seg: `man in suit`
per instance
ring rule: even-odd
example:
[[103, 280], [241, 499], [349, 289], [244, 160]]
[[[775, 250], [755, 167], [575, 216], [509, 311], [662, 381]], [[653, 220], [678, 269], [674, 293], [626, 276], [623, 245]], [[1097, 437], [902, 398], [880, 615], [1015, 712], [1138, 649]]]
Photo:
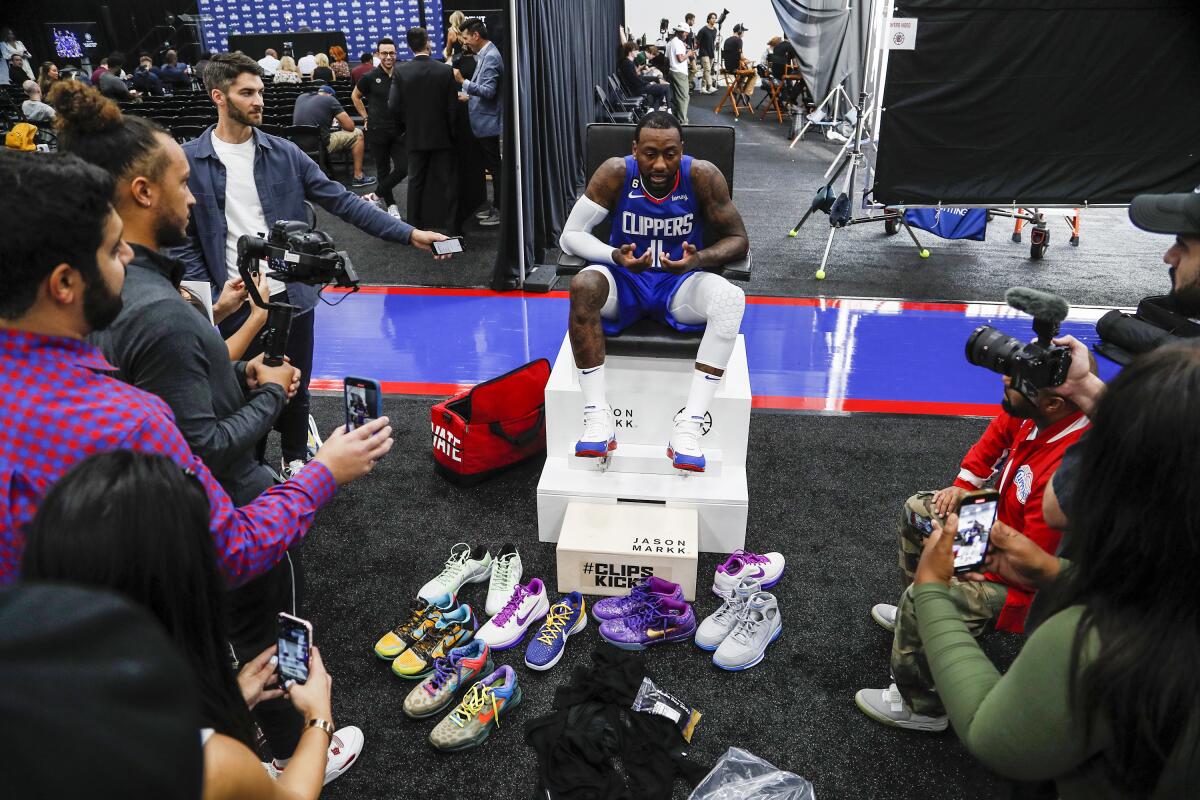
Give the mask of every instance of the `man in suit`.
[[500, 139], [503, 129], [502, 81], [504, 69], [503, 60], [497, 47], [489, 39], [486, 24], [480, 18], [471, 18], [464, 21], [460, 27], [463, 42], [476, 56], [478, 65], [471, 80], [466, 80], [458, 69], [453, 70], [455, 79], [461, 86], [461, 91], [469, 96], [468, 107], [471, 126], [483, 153], [485, 166], [492, 176], [495, 212], [479, 222], [484, 226], [497, 226], [500, 222], [500, 190], [501, 162]]
[[[457, 106], [457, 87], [453, 70], [449, 65], [431, 58], [429, 38], [425, 28], [415, 27], [407, 31], [406, 39], [415, 58], [396, 66], [389, 95], [389, 106], [398, 128], [406, 131], [408, 158], [408, 201], [406, 217], [410, 220], [430, 220], [435, 216], [445, 224], [422, 223], [433, 228], [447, 227], [455, 235], [460, 235], [457, 207], [457, 163], [454, 157], [454, 116]], [[433, 187], [435, 196], [446, 196], [445, 208], [433, 198], [426, 198], [427, 187]]]

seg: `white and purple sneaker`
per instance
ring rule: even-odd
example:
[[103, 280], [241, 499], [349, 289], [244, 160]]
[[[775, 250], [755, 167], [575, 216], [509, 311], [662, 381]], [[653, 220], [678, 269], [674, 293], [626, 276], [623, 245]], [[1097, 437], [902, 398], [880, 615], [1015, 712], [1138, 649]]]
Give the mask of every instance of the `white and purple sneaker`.
[[483, 641], [496, 651], [504, 650], [520, 644], [529, 628], [546, 616], [550, 608], [546, 590], [541, 580], [536, 578], [523, 585], [517, 584], [505, 606], [476, 632], [475, 638]]
[[664, 598], [668, 598], [684, 603], [684, 594], [681, 586], [654, 576], [636, 581], [628, 596], [606, 597], [593, 604], [592, 611], [594, 618], [601, 623], [626, 617], [636, 613], [646, 604]]
[[727, 597], [734, 591], [741, 580], [747, 578], [758, 580], [762, 590], [768, 589], [776, 585], [782, 577], [785, 567], [785, 558], [781, 553], [775, 552], [760, 554], [739, 550], [731, 554], [724, 563], [716, 568], [712, 590], [718, 596]]

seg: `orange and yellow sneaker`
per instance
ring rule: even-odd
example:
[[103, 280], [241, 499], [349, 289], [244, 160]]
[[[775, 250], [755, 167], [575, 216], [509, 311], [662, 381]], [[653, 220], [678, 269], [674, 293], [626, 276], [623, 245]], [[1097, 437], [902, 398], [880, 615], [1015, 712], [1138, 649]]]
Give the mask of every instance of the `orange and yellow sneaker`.
[[375, 645], [374, 652], [381, 659], [392, 661], [414, 644], [422, 639], [427, 632], [434, 627], [441, 614], [453, 607], [451, 602], [444, 606], [438, 606], [417, 598], [407, 620], [382, 636]]
[[479, 624], [470, 606], [464, 603], [455, 610], [442, 612], [432, 627], [427, 630], [422, 638], [402, 652], [392, 663], [392, 670], [394, 674], [407, 679], [420, 679], [432, 672], [435, 660], [447, 653], [452, 649], [469, 641], [478, 629]]

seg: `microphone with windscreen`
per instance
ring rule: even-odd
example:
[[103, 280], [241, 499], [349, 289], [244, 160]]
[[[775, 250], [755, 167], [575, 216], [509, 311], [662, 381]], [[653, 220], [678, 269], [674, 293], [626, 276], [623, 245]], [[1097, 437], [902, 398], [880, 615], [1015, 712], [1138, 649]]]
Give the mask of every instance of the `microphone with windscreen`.
[[1069, 305], [1057, 295], [1023, 287], [1013, 287], [1006, 292], [1005, 298], [1008, 305], [1033, 317], [1033, 328], [1039, 337], [1035, 343], [1025, 343], [990, 326], [980, 326], [968, 338], [965, 355], [970, 363], [1010, 377], [1012, 387], [1034, 402], [1039, 389], [1059, 386], [1065, 382], [1071, 363], [1070, 348], [1053, 345], [1052, 339], [1059, 333], [1060, 324], [1069, 314]]

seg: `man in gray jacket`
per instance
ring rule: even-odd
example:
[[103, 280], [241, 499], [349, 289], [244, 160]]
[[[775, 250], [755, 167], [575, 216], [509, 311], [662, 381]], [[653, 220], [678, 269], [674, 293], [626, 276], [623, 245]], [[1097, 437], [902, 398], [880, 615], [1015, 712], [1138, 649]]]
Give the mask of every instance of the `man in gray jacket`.
[[503, 132], [503, 100], [502, 91], [504, 67], [503, 59], [496, 45], [489, 40], [486, 24], [480, 18], [470, 18], [461, 24], [462, 40], [477, 56], [477, 65], [472, 79], [465, 79], [457, 68], [454, 72], [455, 79], [461, 86], [461, 91], [469, 96], [468, 107], [471, 127], [482, 149], [485, 167], [492, 176], [495, 211], [479, 223], [484, 226], [495, 226], [500, 224], [500, 199], [501, 157], [500, 138]]

